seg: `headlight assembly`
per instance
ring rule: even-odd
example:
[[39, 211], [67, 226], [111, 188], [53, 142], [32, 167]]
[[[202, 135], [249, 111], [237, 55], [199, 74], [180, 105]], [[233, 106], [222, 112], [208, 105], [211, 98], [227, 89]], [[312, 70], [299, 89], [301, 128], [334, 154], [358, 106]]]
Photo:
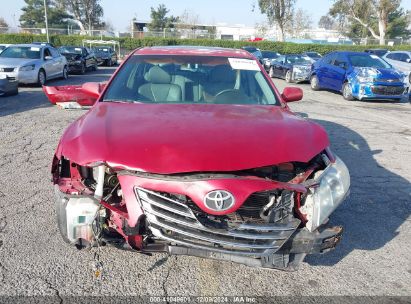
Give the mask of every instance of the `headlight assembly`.
[[361, 83], [365, 83], [374, 82], [374, 78], [372, 77], [363, 77], [359, 76], [358, 79], [359, 82]]
[[336, 162], [329, 165], [321, 174], [317, 179], [316, 187], [310, 188], [311, 193], [308, 195], [305, 203], [301, 210], [307, 217], [307, 221], [306, 226], [308, 230], [313, 231], [317, 229], [321, 225], [326, 222], [328, 218], [332, 213], [343, 201], [349, 192], [350, 184], [350, 177], [348, 169], [341, 159], [337, 157]]
[[19, 70], [22, 71], [31, 71], [35, 69], [35, 65], [33, 64], [34, 65], [29, 65], [20, 67]]

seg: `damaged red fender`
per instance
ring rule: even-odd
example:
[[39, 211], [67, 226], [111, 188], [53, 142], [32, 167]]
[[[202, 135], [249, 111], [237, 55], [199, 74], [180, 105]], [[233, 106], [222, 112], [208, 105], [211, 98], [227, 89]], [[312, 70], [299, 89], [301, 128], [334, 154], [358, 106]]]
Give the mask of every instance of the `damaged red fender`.
[[75, 102], [81, 106], [93, 106], [100, 94], [104, 89], [108, 82], [103, 82], [99, 83], [95, 82], [89, 82], [82, 85], [55, 86], [43, 86], [43, 90], [46, 95], [51, 103], [55, 105], [62, 103]]

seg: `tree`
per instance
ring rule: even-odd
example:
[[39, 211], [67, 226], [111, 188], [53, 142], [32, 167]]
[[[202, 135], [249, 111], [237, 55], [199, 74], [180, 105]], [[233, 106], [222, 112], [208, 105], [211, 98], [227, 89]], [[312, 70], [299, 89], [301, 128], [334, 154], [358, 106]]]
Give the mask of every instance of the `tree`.
[[[30, 28], [39, 28], [45, 27], [44, 4], [43, 0], [25, 0], [25, 6], [21, 9], [23, 12], [19, 19], [21, 27]], [[46, 0], [47, 8], [47, 13], [49, 26], [55, 28], [67, 28], [67, 21], [64, 20], [72, 17], [63, 10], [64, 9], [59, 8], [53, 0]]]
[[266, 15], [271, 26], [275, 24], [279, 27], [280, 31], [280, 35], [279, 40], [284, 42], [285, 38], [284, 33], [287, 25], [291, 20], [293, 16], [294, 10], [294, 6], [297, 0], [258, 0], [258, 3], [261, 13]]
[[102, 6], [100, 4], [101, 0], [57, 0], [59, 7], [65, 7], [69, 13], [73, 15], [75, 21], [83, 32], [86, 28], [90, 31], [95, 28], [104, 28], [105, 24], [102, 20], [104, 13]]
[[169, 11], [164, 4], [160, 4], [157, 9], [155, 9], [151, 6], [151, 21], [149, 25], [148, 23], [148, 28], [152, 31], [161, 31], [165, 29], [172, 28], [174, 28], [174, 24], [178, 22], [180, 18], [172, 16], [168, 17], [167, 18], [167, 13], [168, 15]]
[[309, 29], [310, 28], [312, 24], [312, 20], [310, 16], [307, 12], [300, 8], [293, 14], [288, 31], [295, 37], [304, 37], [304, 35], [301, 35], [305, 29]]
[[[374, 38], [379, 40], [380, 45], [384, 45], [390, 20], [389, 21], [389, 16], [400, 8], [401, 0], [336, 0], [330, 10], [330, 15], [334, 17], [337, 16], [348, 16], [352, 21], [356, 22], [369, 31], [369, 32]], [[374, 19], [376, 22], [372, 23]]]
[[318, 23], [319, 28], [323, 28], [327, 30], [330, 30], [335, 29], [336, 25], [336, 23], [334, 19], [331, 17], [326, 15], [321, 17]]
[[9, 27], [7, 22], [6, 21], [3, 17], [0, 17], [0, 33], [4, 33], [7, 32], [8, 28]]

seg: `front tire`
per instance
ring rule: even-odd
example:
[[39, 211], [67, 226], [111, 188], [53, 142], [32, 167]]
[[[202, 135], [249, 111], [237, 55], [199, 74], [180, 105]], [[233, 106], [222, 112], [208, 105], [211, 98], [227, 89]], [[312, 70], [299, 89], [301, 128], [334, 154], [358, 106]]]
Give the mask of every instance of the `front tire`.
[[314, 91], [318, 91], [320, 90], [318, 77], [316, 75], [312, 75], [314, 76], [311, 76], [310, 81], [310, 85], [312, 90]]
[[69, 78], [69, 74], [67, 66], [66, 65], [63, 69], [62, 79], [67, 80]]
[[292, 81], [292, 75], [291, 70], [288, 70], [286, 73], [285, 77], [285, 81], [288, 83], [291, 83]]
[[47, 80], [45, 71], [42, 69], [40, 69], [38, 74], [37, 83], [39, 86], [43, 86], [45, 85]]
[[351, 85], [347, 82], [345, 83], [344, 83], [342, 91], [343, 98], [348, 101], [353, 101], [354, 99], [353, 95], [352, 94], [352, 89]]
[[274, 72], [273, 67], [270, 67], [269, 72], [269, 74], [270, 78], [274, 78]]

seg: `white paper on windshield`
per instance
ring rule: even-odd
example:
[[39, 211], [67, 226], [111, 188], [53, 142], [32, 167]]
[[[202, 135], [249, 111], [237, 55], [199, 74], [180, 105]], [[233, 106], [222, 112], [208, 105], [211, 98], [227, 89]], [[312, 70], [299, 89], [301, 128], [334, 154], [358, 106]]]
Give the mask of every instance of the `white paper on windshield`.
[[30, 50], [33, 51], [40, 51], [40, 48], [36, 47], [31, 47]]
[[376, 55], [369, 55], [374, 59], [378, 59], [380, 58]]
[[82, 51], [82, 49], [80, 48], [75, 48], [75, 51]]
[[230, 64], [232, 69], [237, 70], [245, 70], [256, 71], [260, 71], [260, 69], [256, 61], [254, 60], [238, 58], [228, 58]]

